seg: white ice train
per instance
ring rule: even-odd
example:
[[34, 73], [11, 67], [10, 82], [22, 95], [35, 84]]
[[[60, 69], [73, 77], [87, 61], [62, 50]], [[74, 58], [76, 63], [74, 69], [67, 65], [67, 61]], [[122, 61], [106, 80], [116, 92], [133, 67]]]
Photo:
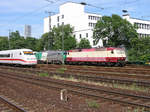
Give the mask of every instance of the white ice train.
[[7, 64], [22, 65], [27, 65], [32, 66], [37, 64], [37, 60], [34, 54], [33, 55], [33, 51], [29, 49], [17, 49], [13, 50], [10, 50], [0, 51], [0, 64]]

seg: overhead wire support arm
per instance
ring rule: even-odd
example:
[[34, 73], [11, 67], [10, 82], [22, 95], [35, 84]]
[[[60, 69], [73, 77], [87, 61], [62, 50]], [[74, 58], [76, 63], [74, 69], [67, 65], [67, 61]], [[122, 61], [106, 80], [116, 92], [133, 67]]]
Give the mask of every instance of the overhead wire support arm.
[[[51, 16], [54, 12], [51, 12], [51, 11], [45, 11], [45, 13], [48, 13], [49, 14], [49, 17], [48, 18], [49, 18], [49, 31], [48, 31], [48, 48], [47, 49], [49, 50], [49, 46], [50, 46], [50, 50], [52, 48], [52, 40], [50, 36], [50, 33], [52, 29], [51, 29]], [[50, 40], [50, 42], [49, 41]], [[50, 44], [50, 45], [49, 45]]]

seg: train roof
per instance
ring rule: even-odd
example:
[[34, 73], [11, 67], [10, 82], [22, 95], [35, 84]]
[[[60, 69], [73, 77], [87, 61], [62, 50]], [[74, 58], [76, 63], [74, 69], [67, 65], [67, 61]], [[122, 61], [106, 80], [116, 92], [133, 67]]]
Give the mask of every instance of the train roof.
[[6, 50], [0, 51], [0, 52], [4, 52], [17, 51], [33, 51], [30, 49], [14, 49], [10, 50]]
[[114, 49], [119, 50], [123, 50], [123, 48], [111, 47], [103, 47], [101, 48], [97, 48], [83, 49], [77, 49], [67, 51], [69, 52], [85, 52], [98, 51], [103, 51], [116, 50]]

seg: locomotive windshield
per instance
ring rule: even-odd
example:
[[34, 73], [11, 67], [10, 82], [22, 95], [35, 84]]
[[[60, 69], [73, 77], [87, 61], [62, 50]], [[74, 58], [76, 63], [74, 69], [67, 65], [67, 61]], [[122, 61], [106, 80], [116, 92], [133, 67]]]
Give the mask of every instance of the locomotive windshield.
[[24, 53], [23, 51], [24, 55], [34, 55], [32, 51], [24, 51]]
[[117, 54], [125, 54], [124, 50], [116, 50], [117, 52]]

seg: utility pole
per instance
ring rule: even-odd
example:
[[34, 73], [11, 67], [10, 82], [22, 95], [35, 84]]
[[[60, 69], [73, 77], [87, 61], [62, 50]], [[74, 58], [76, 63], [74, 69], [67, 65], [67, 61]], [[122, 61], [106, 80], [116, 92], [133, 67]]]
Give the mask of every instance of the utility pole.
[[62, 51], [64, 51], [64, 25], [62, 23]]
[[8, 41], [8, 47], [10, 50], [10, 36], [11, 30], [9, 28], [8, 32], [9, 30]]
[[[64, 49], [64, 24], [62, 24], [61, 28], [62, 26], [62, 49], [63, 55], [64, 57], [64, 52], [65, 54]], [[64, 60], [65, 61], [63, 56], [63, 60], [62, 64], [64, 64]]]
[[49, 26], [48, 39], [48, 45], [47, 50], [49, 50], [49, 48], [52, 49], [52, 37], [50, 36], [51, 26], [51, 15], [55, 12], [47, 11], [45, 12], [49, 14]]
[[[46, 11], [46, 13], [48, 13], [49, 15], [48, 49], [49, 49], [49, 43], [50, 43], [50, 49], [52, 49], [52, 43], [53, 43], [53, 40], [52, 37], [50, 37], [50, 31], [51, 31], [51, 15], [52, 13], [55, 13], [50, 11]], [[55, 2], [51, 0], [44, 0], [50, 3], [50, 4], [53, 4]], [[49, 42], [49, 39], [50, 39], [50, 42]], [[55, 1], [56, 2], [56, 1]]]

